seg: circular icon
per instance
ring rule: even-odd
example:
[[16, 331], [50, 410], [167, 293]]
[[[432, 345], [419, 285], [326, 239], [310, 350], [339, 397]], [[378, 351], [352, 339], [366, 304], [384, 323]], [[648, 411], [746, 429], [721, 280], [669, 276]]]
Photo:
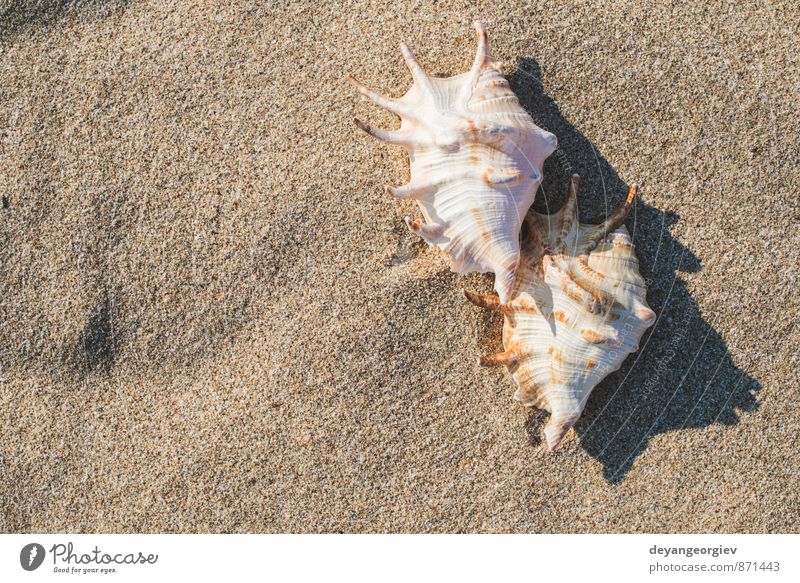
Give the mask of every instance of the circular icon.
[[20, 563], [23, 569], [27, 571], [33, 571], [40, 567], [45, 557], [45, 550], [43, 546], [37, 543], [30, 543], [23, 547], [20, 553]]

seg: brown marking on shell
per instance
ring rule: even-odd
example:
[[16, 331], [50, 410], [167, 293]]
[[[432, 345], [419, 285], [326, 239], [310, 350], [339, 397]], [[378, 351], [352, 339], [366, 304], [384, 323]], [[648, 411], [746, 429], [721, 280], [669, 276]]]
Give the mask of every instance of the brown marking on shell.
[[476, 166], [480, 164], [479, 145], [474, 143], [469, 145], [469, 161], [471, 164]]
[[[505, 346], [511, 346], [514, 342], [513, 333], [510, 326], [506, 326], [504, 325], [502, 331], [502, 344], [505, 348]], [[504, 324], [506, 319], [504, 316]]]
[[488, 232], [485, 228], [483, 217], [479, 208], [472, 208], [471, 213], [477, 225], [481, 235], [482, 239], [487, 242], [490, 240], [490, 236]]
[[532, 298], [525, 296], [519, 296], [499, 309], [504, 313], [512, 314], [521, 312], [532, 313], [541, 313], [535, 302]]
[[548, 349], [548, 354], [554, 359], [559, 362], [563, 362], [565, 357], [564, 352], [555, 346], [551, 345]]
[[562, 276], [560, 279], [561, 289], [569, 298], [578, 303], [585, 305], [591, 300], [591, 294], [577, 283], [574, 277], [569, 273], [562, 272]]
[[594, 359], [589, 358], [586, 363], [586, 370], [589, 371], [596, 367], [597, 363]]
[[585, 340], [593, 344], [597, 344], [606, 343], [611, 339], [593, 330], [589, 329], [581, 329], [580, 334]]
[[554, 319], [557, 321], [567, 325], [570, 323], [568, 318], [567, 316], [563, 311], [559, 310], [554, 310], [552, 313]]
[[501, 87], [505, 88], [508, 87], [508, 83], [506, 79], [496, 79], [486, 84], [486, 87]]
[[559, 372], [560, 366], [556, 363], [550, 362], [550, 382], [552, 386], [557, 386], [561, 384], [561, 378]]
[[605, 280], [606, 276], [599, 272], [591, 268], [588, 264], [588, 256], [583, 255], [578, 257], [577, 258], [577, 264], [581, 270], [582, 274], [596, 282], [599, 283]]

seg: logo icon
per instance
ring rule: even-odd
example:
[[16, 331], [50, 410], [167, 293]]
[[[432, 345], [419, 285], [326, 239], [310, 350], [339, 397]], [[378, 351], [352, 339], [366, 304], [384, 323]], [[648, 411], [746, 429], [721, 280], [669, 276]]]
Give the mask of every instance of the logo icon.
[[33, 571], [40, 567], [44, 560], [45, 556], [45, 550], [43, 546], [37, 543], [30, 543], [23, 547], [20, 553], [20, 563], [23, 569], [27, 571]]

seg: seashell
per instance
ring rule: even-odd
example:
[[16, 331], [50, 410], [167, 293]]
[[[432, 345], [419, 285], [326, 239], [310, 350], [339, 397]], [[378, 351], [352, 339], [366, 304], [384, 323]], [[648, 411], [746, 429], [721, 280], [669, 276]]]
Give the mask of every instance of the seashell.
[[509, 300], [520, 257], [519, 234], [523, 220], [533, 201], [542, 178], [543, 161], [557, 148], [557, 137], [537, 126], [520, 104], [491, 54], [484, 25], [475, 23], [478, 39], [477, 52], [470, 71], [448, 78], [430, 77], [425, 73], [408, 47], [401, 43], [401, 50], [413, 78], [413, 85], [402, 98], [395, 99], [379, 95], [348, 75], [349, 80], [360, 93], [401, 118], [401, 126], [395, 131], [380, 130], [354, 119], [357, 126], [379, 140], [405, 147], [410, 159], [410, 183], [399, 187], [386, 186], [387, 192], [399, 198], [417, 200], [425, 222], [405, 217], [409, 229], [431, 245], [442, 249], [450, 255], [451, 269], [459, 273], [474, 271], [495, 273], [495, 288], [502, 303]]
[[465, 291], [466, 298], [476, 305], [504, 313], [503, 352], [482, 357], [479, 362], [485, 366], [506, 365], [518, 386], [514, 398], [526, 405], [544, 409], [552, 414], [544, 430], [548, 448], [553, 450], [579, 418], [592, 390], [605, 376], [618, 369], [628, 354], [637, 350], [640, 337], [657, 318], [647, 304], [645, 283], [639, 272], [633, 245], [623, 222], [635, 198], [637, 187], [632, 185], [625, 202], [600, 225], [580, 225], [577, 216], [577, 195], [579, 176], [571, 177], [567, 200], [562, 209], [553, 215], [542, 215], [533, 211], [527, 215], [520, 262], [511, 302], [504, 303], [496, 296], [483, 296]]

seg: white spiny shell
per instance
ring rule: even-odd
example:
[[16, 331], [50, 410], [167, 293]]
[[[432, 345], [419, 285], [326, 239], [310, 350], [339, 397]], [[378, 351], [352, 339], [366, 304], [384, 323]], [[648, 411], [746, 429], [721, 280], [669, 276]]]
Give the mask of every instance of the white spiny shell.
[[548, 447], [554, 449], [580, 416], [592, 390], [605, 376], [618, 369], [628, 354], [637, 350], [642, 333], [655, 321], [655, 313], [647, 306], [645, 283], [638, 270], [638, 261], [623, 221], [635, 198], [636, 186], [632, 187], [624, 204], [610, 215], [602, 225], [583, 225], [577, 221], [577, 192], [579, 177], [573, 176], [570, 183], [569, 195], [562, 210], [553, 215], [541, 215], [531, 210], [526, 220], [526, 231], [522, 245], [522, 257], [511, 301], [504, 305], [496, 296], [481, 296], [465, 291], [468, 299], [479, 306], [499, 310], [504, 314], [503, 340], [504, 352], [480, 358], [483, 365], [507, 365], [518, 387], [514, 398], [524, 404], [541, 408], [552, 414], [544, 430]]
[[398, 131], [386, 132], [355, 120], [357, 125], [370, 134], [389, 143], [404, 146], [410, 156], [411, 178], [409, 183], [398, 188], [387, 187], [388, 192], [398, 197], [416, 199], [426, 222], [405, 218], [409, 228], [427, 242], [450, 253], [452, 270], [461, 273], [472, 271], [495, 273], [495, 288], [503, 303], [510, 298], [520, 254], [519, 235], [523, 219], [532, 203], [541, 180], [543, 162], [557, 147], [556, 137], [538, 127], [520, 104], [491, 56], [484, 27], [477, 22], [478, 47], [476, 57], [470, 71], [453, 77], [437, 78], [426, 75], [406, 45], [400, 46], [415, 82], [403, 98], [393, 99], [378, 95], [352, 78], [348, 78], [361, 93], [401, 117], [401, 125]]

